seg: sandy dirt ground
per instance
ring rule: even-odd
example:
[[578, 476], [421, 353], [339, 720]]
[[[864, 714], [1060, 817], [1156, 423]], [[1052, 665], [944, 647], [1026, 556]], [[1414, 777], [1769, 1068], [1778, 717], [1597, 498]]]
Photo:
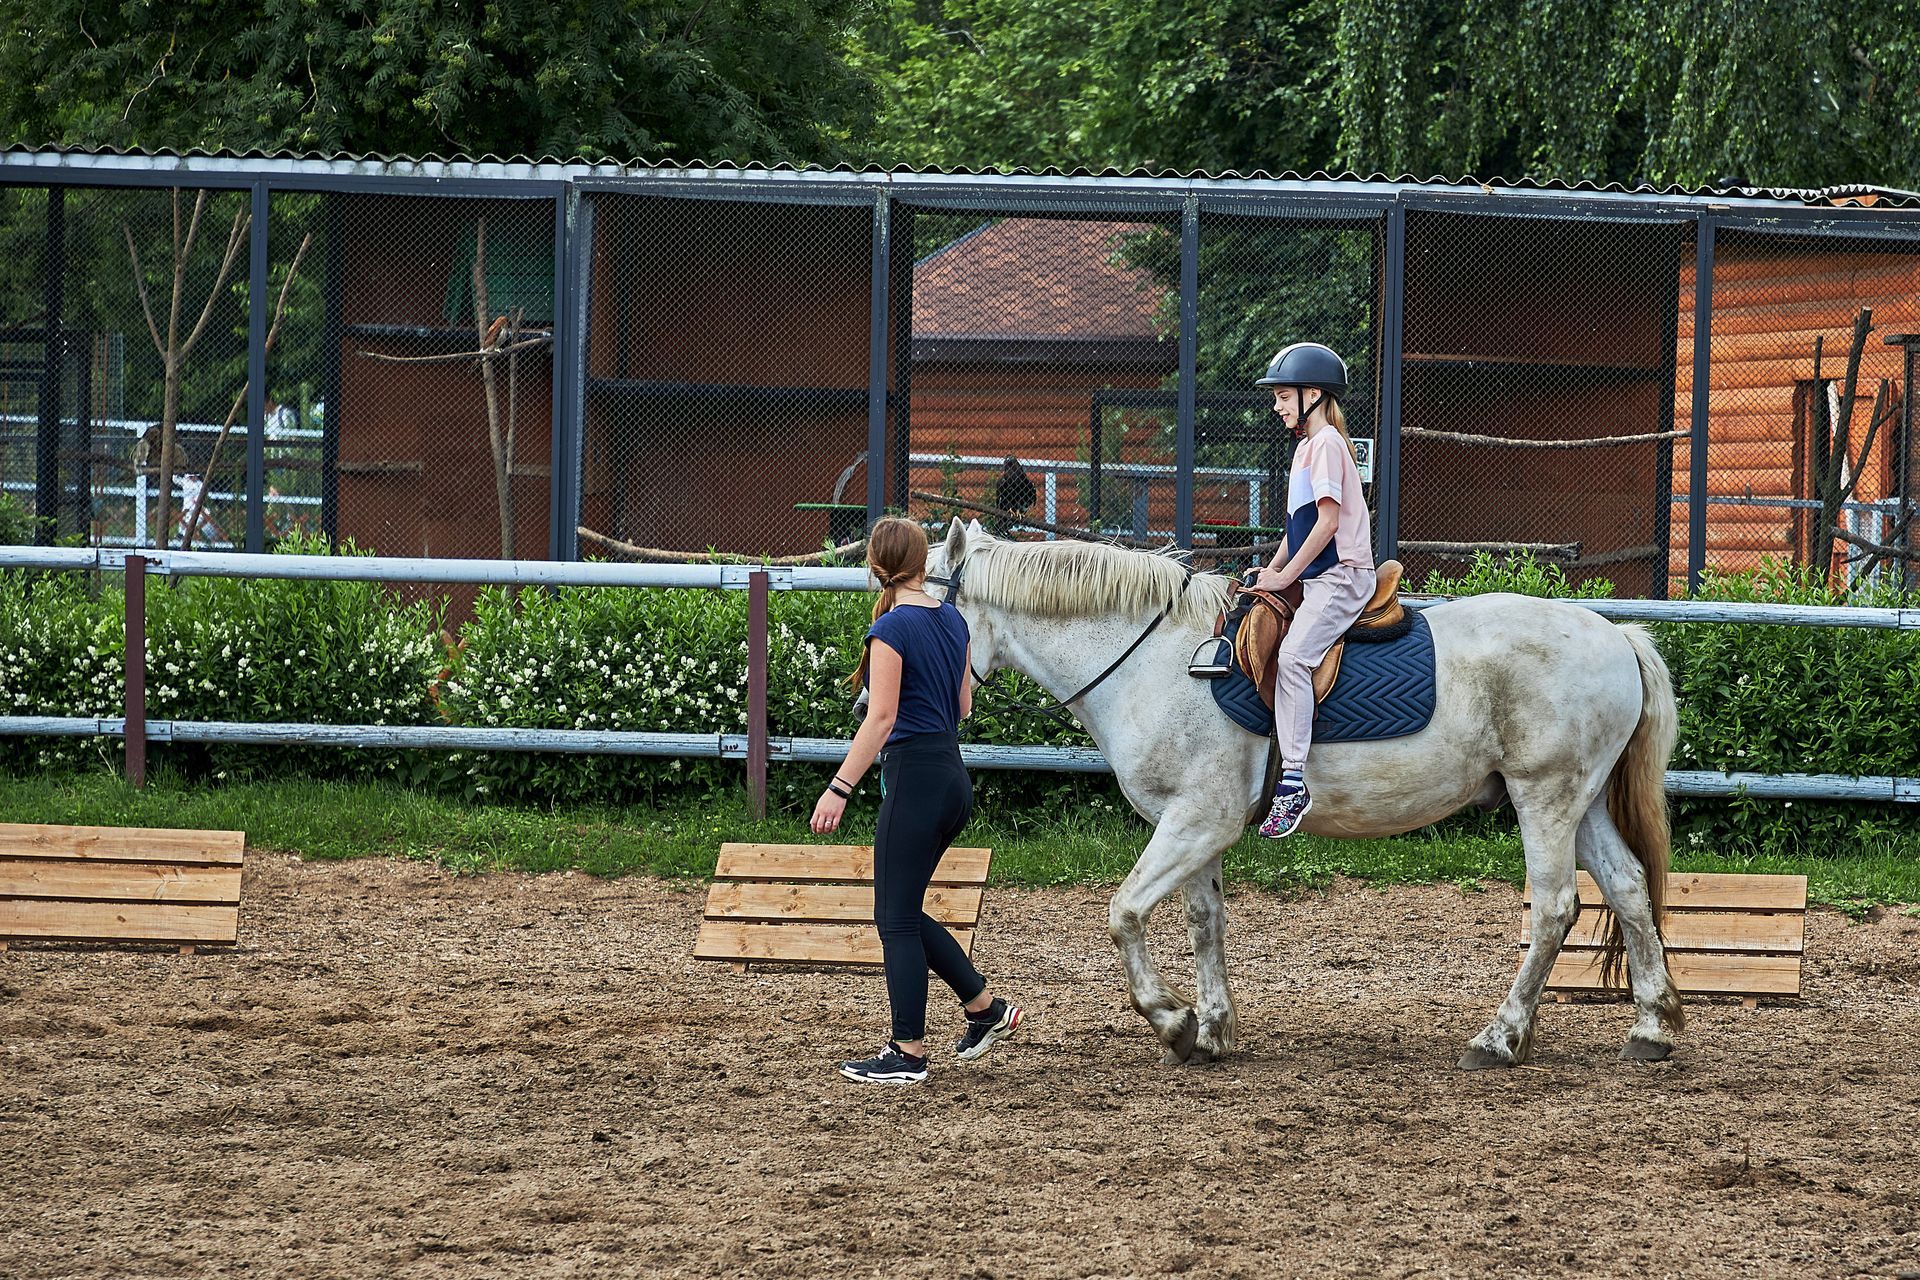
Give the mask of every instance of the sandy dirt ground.
[[[1619, 1004], [1548, 1006], [1529, 1069], [1463, 1075], [1452, 1064], [1506, 988], [1519, 915], [1510, 889], [1336, 887], [1292, 902], [1242, 889], [1228, 903], [1243, 1052], [1210, 1068], [1168, 1068], [1125, 999], [1098, 889], [991, 890], [978, 962], [1034, 1012], [1020, 1036], [973, 1065], [950, 1060], [955, 1010], [935, 998], [936, 1071], [925, 1088], [863, 1090], [834, 1075], [837, 1058], [876, 1047], [886, 1025], [877, 973], [730, 970], [690, 959], [700, 888], [572, 875], [458, 877], [426, 865], [378, 860], [324, 866], [264, 852], [250, 857], [238, 950], [197, 955], [30, 945], [0, 955], [0, 1277], [876, 1276], [1831, 1276], [1920, 1274], [1920, 921], [1893, 912], [1859, 925], [1824, 910], [1810, 916], [1805, 1003], [1753, 1009], [1694, 1001], [1681, 1053], [1652, 1068], [1615, 1060], [1631, 1018]], [[1176, 974], [1191, 972], [1178, 906], [1156, 919], [1157, 950]]]

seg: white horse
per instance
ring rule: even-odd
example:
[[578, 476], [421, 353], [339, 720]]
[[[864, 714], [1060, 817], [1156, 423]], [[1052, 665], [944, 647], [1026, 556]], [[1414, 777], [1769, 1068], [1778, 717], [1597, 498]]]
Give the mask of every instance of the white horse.
[[[1519, 1064], [1530, 1054], [1538, 1002], [1556, 956], [1577, 915], [1576, 862], [1594, 876], [1614, 914], [1609, 969], [1625, 954], [1637, 1013], [1622, 1058], [1665, 1059], [1684, 1020], [1657, 924], [1670, 848], [1663, 774], [1676, 736], [1669, 672], [1644, 627], [1612, 625], [1588, 610], [1562, 602], [1502, 594], [1460, 599], [1426, 609], [1437, 666], [1437, 706], [1427, 728], [1393, 740], [1313, 746], [1305, 770], [1315, 801], [1304, 830], [1329, 837], [1383, 837], [1430, 824], [1470, 804], [1514, 806], [1532, 887], [1532, 941], [1510, 990], [1490, 1023], [1472, 1039], [1459, 1065], [1471, 1069]], [[942, 584], [970, 627], [975, 678], [1010, 667], [1065, 701], [1111, 764], [1125, 797], [1155, 831], [1110, 905], [1110, 933], [1121, 954], [1133, 1003], [1166, 1046], [1166, 1062], [1206, 1061], [1235, 1048], [1236, 1026], [1225, 966], [1220, 856], [1265, 809], [1267, 743], [1226, 720], [1203, 681], [1187, 677], [1186, 663], [1226, 602], [1230, 581], [1214, 574], [1191, 575], [1179, 558], [1082, 542], [1010, 542], [956, 520], [929, 558], [930, 580]], [[1197, 969], [1197, 1002], [1165, 983], [1145, 944], [1145, 924], [1155, 905], [1183, 889]], [[1131, 652], [1128, 648], [1164, 613], [1164, 621]]]

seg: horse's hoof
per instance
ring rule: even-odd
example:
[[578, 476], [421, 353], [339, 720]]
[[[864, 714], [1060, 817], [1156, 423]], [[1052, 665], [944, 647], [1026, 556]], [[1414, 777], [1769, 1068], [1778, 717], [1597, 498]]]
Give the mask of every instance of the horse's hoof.
[[1511, 1067], [1515, 1064], [1511, 1061], [1475, 1045], [1470, 1045], [1456, 1064], [1458, 1069], [1472, 1071]]
[[1669, 1058], [1674, 1050], [1671, 1044], [1631, 1037], [1619, 1055], [1622, 1061], [1653, 1062], [1661, 1062]]
[[1194, 1011], [1190, 1008], [1185, 1011], [1184, 1020], [1174, 1038], [1168, 1042], [1168, 1052], [1177, 1062], [1184, 1063], [1191, 1059], [1197, 1043], [1199, 1032], [1199, 1023]]

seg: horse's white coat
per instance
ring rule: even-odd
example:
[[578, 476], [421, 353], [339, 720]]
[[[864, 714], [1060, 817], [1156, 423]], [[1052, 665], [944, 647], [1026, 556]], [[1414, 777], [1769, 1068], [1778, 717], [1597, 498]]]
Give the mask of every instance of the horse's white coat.
[[[1661, 771], [1671, 745], [1672, 695], [1664, 666], [1641, 628], [1616, 626], [1577, 606], [1509, 594], [1452, 601], [1424, 611], [1433, 635], [1438, 678], [1437, 709], [1425, 730], [1395, 740], [1313, 746], [1305, 771], [1315, 802], [1304, 829], [1332, 837], [1383, 837], [1427, 825], [1473, 803], [1513, 801], [1533, 888], [1533, 941], [1504, 1003], [1468, 1049], [1463, 1065], [1517, 1064], [1530, 1050], [1537, 1005], [1552, 962], [1576, 914], [1575, 855], [1596, 877], [1623, 926], [1637, 1010], [1630, 1047], [1639, 1058], [1665, 1055], [1680, 1014], [1650, 910], [1645, 868], [1608, 816], [1607, 786], [1645, 714]], [[1213, 1057], [1235, 1047], [1234, 1008], [1227, 988], [1219, 855], [1263, 809], [1267, 742], [1230, 723], [1185, 664], [1226, 597], [1226, 580], [1202, 574], [1183, 586], [1184, 568], [1168, 557], [1080, 544], [1007, 543], [956, 521], [929, 559], [936, 577], [963, 570], [958, 607], [969, 623], [975, 671], [1013, 668], [1060, 699], [1083, 687], [1135, 639], [1177, 592], [1183, 596], [1160, 628], [1102, 683], [1071, 708], [1105, 755], [1131, 805], [1156, 829], [1110, 906], [1110, 930], [1123, 959], [1134, 1005], [1153, 1025], [1174, 1061]], [[1183, 889], [1197, 961], [1197, 1001], [1167, 986], [1146, 947], [1144, 925], [1154, 906]]]

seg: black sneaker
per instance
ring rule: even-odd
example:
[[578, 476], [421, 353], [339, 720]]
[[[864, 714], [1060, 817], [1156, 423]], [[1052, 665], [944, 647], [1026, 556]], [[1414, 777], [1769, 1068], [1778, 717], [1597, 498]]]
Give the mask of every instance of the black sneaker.
[[984, 1055], [997, 1041], [1010, 1037], [1021, 1023], [1024, 1013], [1022, 1009], [1000, 998], [996, 998], [987, 1010], [978, 1015], [967, 1013], [967, 1030], [956, 1046], [955, 1051], [958, 1058], [964, 1061], [974, 1060]]
[[926, 1058], [906, 1055], [895, 1043], [889, 1042], [885, 1050], [876, 1056], [866, 1060], [842, 1062], [839, 1069], [842, 1075], [857, 1082], [875, 1084], [915, 1084], [924, 1082], [928, 1075]]

